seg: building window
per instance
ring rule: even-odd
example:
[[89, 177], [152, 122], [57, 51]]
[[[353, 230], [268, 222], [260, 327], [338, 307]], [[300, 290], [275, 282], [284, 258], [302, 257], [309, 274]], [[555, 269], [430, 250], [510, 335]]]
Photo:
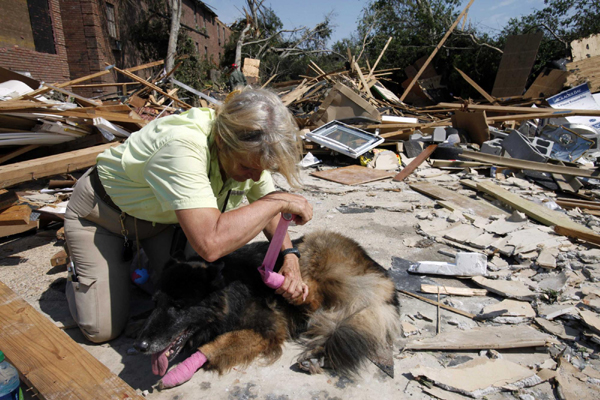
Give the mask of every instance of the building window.
[[35, 49], [38, 52], [53, 54], [56, 54], [54, 33], [48, 0], [27, 0], [27, 3], [32, 31]]
[[113, 4], [107, 3], [106, 4], [106, 12], [109, 36], [116, 39], [117, 37], [116, 25], [115, 18], [115, 9]]
[[205, 56], [208, 57], [208, 47], [206, 46], [204, 47], [205, 51]]
[[223, 35], [222, 34], [223, 40], [224, 44], [226, 40], [225, 33], [225, 27], [223, 27], [222, 29]]

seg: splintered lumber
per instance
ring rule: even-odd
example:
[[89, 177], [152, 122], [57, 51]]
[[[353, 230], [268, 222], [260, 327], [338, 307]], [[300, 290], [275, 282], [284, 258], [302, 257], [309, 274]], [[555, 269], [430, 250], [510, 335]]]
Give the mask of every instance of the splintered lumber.
[[121, 143], [115, 142], [59, 154], [27, 161], [0, 166], [0, 188], [8, 187], [16, 184], [54, 175], [62, 174], [66, 174], [95, 165], [98, 154], [111, 147], [119, 145]]
[[69, 336], [12, 291], [4, 283], [0, 282], [0, 347], [8, 359], [17, 369], [28, 385], [34, 388], [39, 399], [144, 399], [132, 388], [74, 341]]
[[448, 30], [444, 36], [440, 41], [429, 57], [425, 62], [418, 72], [412, 79], [410, 83], [400, 98], [400, 102], [403, 102], [406, 97], [418, 80], [439, 50], [467, 12], [474, 0], [470, 0], [468, 4]]
[[399, 173], [392, 179], [395, 181], [402, 181], [405, 179], [435, 151], [438, 146], [437, 144], [432, 144], [426, 148], [410, 163]]
[[354, 66], [354, 67], [356, 71], [361, 83], [362, 83], [362, 89], [363, 91], [369, 98], [373, 98], [368, 85], [365, 79], [360, 68], [356, 62], [355, 61]]
[[509, 205], [519, 211], [523, 212], [533, 219], [547, 226], [559, 226], [590, 235], [596, 236], [600, 240], [600, 236], [590, 229], [573, 221], [567, 216], [544, 206], [525, 199], [518, 195], [510, 192], [491, 182], [477, 182], [477, 189], [484, 192]]
[[503, 215], [508, 215], [506, 212], [484, 201], [478, 201], [445, 188], [437, 185], [425, 182], [418, 182], [420, 183], [409, 184], [410, 188], [418, 192], [431, 197], [437, 200], [441, 200], [452, 203], [464, 210], [472, 210], [474, 214], [487, 219], [492, 216]]
[[490, 95], [473, 80], [465, 73], [461, 70], [455, 66], [455, 70], [478, 92], [489, 102], [494, 104], [498, 102], [497, 101], [496, 99]]
[[8, 208], [1, 212], [0, 213], [0, 226], [15, 225], [25, 225], [29, 224], [32, 210], [28, 205], [23, 204], [21, 205], [16, 205]]
[[444, 332], [434, 337], [412, 342], [406, 344], [405, 349], [434, 350], [470, 350], [493, 349], [504, 349], [547, 346], [551, 342], [552, 338], [548, 335], [526, 325], [515, 325], [513, 326], [486, 326], [473, 328], [467, 331], [455, 330]]
[[462, 288], [458, 287], [438, 286], [434, 285], [422, 284], [420, 290], [420, 291], [424, 293], [435, 294], [437, 293], [445, 295], [470, 296], [485, 296], [489, 293], [486, 289], [482, 289]]
[[518, 159], [508, 158], [465, 150], [459, 156], [463, 158], [488, 163], [500, 166], [509, 167], [515, 169], [540, 171], [557, 174], [593, 178], [600, 177], [600, 170], [593, 170], [581, 168], [563, 166]]

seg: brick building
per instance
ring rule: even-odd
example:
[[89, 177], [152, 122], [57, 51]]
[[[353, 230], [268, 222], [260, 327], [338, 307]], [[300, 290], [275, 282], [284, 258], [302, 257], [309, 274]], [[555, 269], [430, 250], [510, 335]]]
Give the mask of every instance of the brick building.
[[21, 73], [30, 73], [34, 79], [51, 83], [68, 80], [70, 75], [59, 0], [1, 0], [0, 5], [0, 66]]
[[[0, 66], [20, 72], [30, 72], [34, 78], [53, 83], [73, 79], [101, 71], [109, 65], [125, 68], [143, 63], [143, 58], [131, 39], [131, 28], [149, 18], [168, 18], [165, 10], [152, 9], [151, 5], [161, 4], [150, 0], [1, 0], [0, 5]], [[231, 32], [217, 17], [216, 13], [200, 0], [183, 0], [181, 28], [193, 41], [199, 54], [218, 65]], [[74, 89], [84, 96], [93, 97], [116, 91], [114, 87]], [[87, 83], [111, 83], [123, 81], [123, 77], [112, 72]]]

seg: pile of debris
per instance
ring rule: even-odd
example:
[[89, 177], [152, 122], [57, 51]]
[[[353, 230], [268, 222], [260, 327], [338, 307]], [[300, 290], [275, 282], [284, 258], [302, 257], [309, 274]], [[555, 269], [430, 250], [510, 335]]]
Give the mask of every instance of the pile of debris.
[[[496, 95], [488, 94], [461, 70], [457, 72], [482, 95], [482, 101], [437, 102], [445, 93], [438, 74], [429, 64], [431, 57], [406, 70], [409, 79], [402, 85], [406, 90], [400, 98], [382, 84], [392, 70], [375, 70], [385, 48], [372, 68], [362, 69], [351, 54], [345, 68], [327, 72], [312, 62], [313, 73], [299, 81], [271, 84], [298, 121], [306, 155], [301, 166], [314, 169], [311, 175], [350, 186], [388, 179], [397, 191], [414, 191], [437, 200], [435, 208], [417, 210], [419, 240], [405, 240], [406, 248], [437, 242], [450, 247], [443, 253], [455, 257], [455, 263], [395, 259], [391, 271], [403, 295], [438, 306], [437, 336], [426, 339], [422, 328], [435, 320], [421, 315], [403, 314], [403, 337], [399, 345], [406, 350], [480, 350], [484, 356], [453, 367], [437, 368], [416, 367], [409, 372], [424, 385], [424, 391], [439, 398], [452, 398], [441, 388], [477, 398], [496, 391], [527, 387], [550, 380], [556, 383], [565, 397], [592, 398], [592, 388], [600, 383], [600, 373], [588, 364], [597, 359], [600, 337], [600, 139], [598, 78], [586, 67], [599, 61], [600, 54], [588, 54], [570, 63], [565, 70], [549, 70], [539, 76], [523, 95], [503, 95], [516, 87], [521, 94], [528, 78], [520, 80], [510, 74], [512, 52], [507, 50], [498, 74]], [[227, 93], [198, 91], [172, 78], [173, 71], [161, 71], [145, 80], [133, 73], [162, 65], [158, 62], [122, 70], [112, 66], [96, 74], [55, 85], [42, 83], [0, 68], [0, 146], [8, 150], [0, 156], [0, 238], [60, 222], [76, 177], [72, 174], [94, 164], [97, 154], [117, 144], [152, 120], [187, 110], [193, 105], [210, 106], [220, 103]], [[65, 88], [92, 86], [80, 83], [114, 70], [129, 81], [114, 85], [122, 87], [122, 95], [103, 101], [80, 96]], [[543, 347], [548, 360], [528, 368], [502, 359], [497, 349], [527, 349]], [[505, 299], [474, 314], [458, 296], [477, 298], [478, 305], [495, 295]], [[57, 175], [43, 191], [1, 189]], [[446, 321], [460, 329], [440, 334], [441, 309], [463, 317]], [[335, 154], [348, 165], [323, 167], [317, 157]], [[62, 252], [53, 257], [52, 265], [65, 265], [69, 258]], [[72, 101], [57, 101], [43, 96], [59, 93]], [[429, 275], [450, 277], [442, 286]], [[508, 40], [507, 47], [533, 41]], [[414, 288], [398, 282], [418, 282]]]

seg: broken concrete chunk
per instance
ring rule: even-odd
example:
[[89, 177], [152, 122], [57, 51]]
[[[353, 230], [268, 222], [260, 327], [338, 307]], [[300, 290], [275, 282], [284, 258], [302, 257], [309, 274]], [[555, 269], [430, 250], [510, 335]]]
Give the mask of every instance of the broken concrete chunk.
[[499, 235], [505, 235], [512, 232], [516, 231], [522, 228], [526, 223], [521, 221], [519, 222], [512, 222], [504, 219], [500, 219], [484, 227], [485, 231]]
[[487, 271], [487, 258], [484, 254], [478, 253], [457, 253], [455, 259], [455, 264], [443, 262], [438, 262], [428, 261], [420, 262], [409, 267], [408, 271], [415, 273], [460, 276], [473, 276], [486, 275]]
[[492, 234], [488, 233], [485, 233], [468, 242], [468, 244], [476, 248], [481, 249], [486, 249], [491, 246], [491, 244], [495, 242], [496, 241], [496, 237]]
[[498, 323], [516, 324], [525, 322], [537, 316], [534, 310], [528, 302], [518, 301], [506, 299], [496, 304], [484, 307], [482, 313], [487, 314], [495, 312], [502, 312], [491, 320]]
[[584, 323], [597, 333], [600, 333], [600, 318], [598, 314], [594, 312], [587, 310], [579, 310], [579, 313]]
[[419, 333], [419, 329], [415, 326], [409, 323], [410, 322], [403, 321], [401, 324], [402, 334], [405, 338]]
[[539, 318], [535, 318], [535, 322], [540, 326], [546, 331], [564, 340], [568, 340], [572, 341], [576, 340], [579, 335], [579, 331], [573, 328], [566, 326], [560, 322], [555, 322], [547, 320], [548, 319], [537, 317]]
[[562, 292], [567, 284], [569, 278], [566, 272], [563, 272], [559, 274], [538, 274], [534, 279], [539, 279], [538, 284], [539, 289], [544, 290], [549, 290], [557, 292]]
[[530, 252], [539, 248], [540, 247], [558, 247], [561, 243], [560, 236], [552, 235], [543, 231], [538, 228], [530, 228], [510, 233], [507, 244], [515, 247], [515, 254]]
[[527, 220], [527, 215], [519, 211], [515, 210], [506, 220], [510, 222], [526, 222]]
[[455, 241], [459, 243], [464, 243], [473, 240], [481, 235], [484, 232], [472, 225], [460, 224], [444, 232], [444, 238]]
[[577, 308], [572, 304], [554, 304], [550, 305], [546, 304], [540, 304], [538, 307], [538, 315], [548, 320], [552, 320], [560, 316], [567, 315], [573, 317], [577, 317], [579, 316]]
[[452, 368], [438, 369], [419, 366], [409, 371], [414, 377], [423, 376], [434, 382], [437, 386], [475, 398], [480, 398], [486, 395], [501, 391], [503, 387], [509, 384], [519, 387], [528, 387], [540, 383], [541, 379], [533, 371], [518, 364], [502, 359], [477, 358]]
[[554, 247], [550, 248], [544, 247], [540, 252], [536, 260], [536, 264], [544, 268], [551, 269], [556, 269], [556, 258], [559, 252], [558, 248]]
[[474, 282], [490, 291], [505, 297], [521, 300], [528, 301], [534, 300], [537, 296], [537, 294], [529, 289], [523, 282], [517, 281], [503, 281], [487, 279], [481, 276], [478, 276], [471, 278]]

